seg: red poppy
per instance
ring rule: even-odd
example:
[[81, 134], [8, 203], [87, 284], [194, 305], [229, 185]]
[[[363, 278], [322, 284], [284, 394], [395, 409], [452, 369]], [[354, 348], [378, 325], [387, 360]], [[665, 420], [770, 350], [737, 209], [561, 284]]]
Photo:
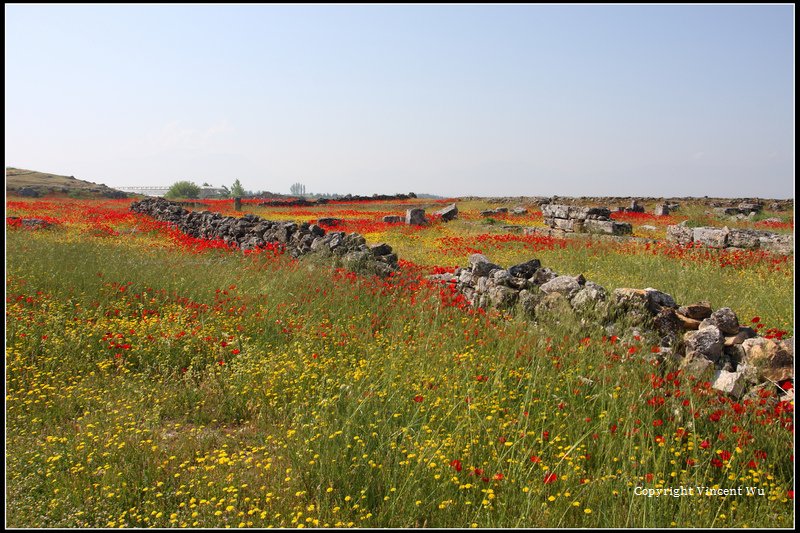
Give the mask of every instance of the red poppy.
[[703, 440], [700, 445], [701, 448], [706, 449], [710, 447], [710, 442], [707, 440]]
[[416, 395], [413, 399], [413, 401], [418, 403], [422, 402], [424, 398], [420, 395]]
[[550, 484], [556, 481], [558, 476], [554, 473], [547, 473], [544, 478], [543, 483], [546, 484]]
[[457, 459], [453, 459], [455, 460], [451, 461], [450, 466], [454, 468], [457, 472], [461, 472], [463, 467], [461, 461]]
[[538, 456], [534, 455], [530, 457], [530, 461], [534, 463], [539, 463], [541, 462], [541, 458]]

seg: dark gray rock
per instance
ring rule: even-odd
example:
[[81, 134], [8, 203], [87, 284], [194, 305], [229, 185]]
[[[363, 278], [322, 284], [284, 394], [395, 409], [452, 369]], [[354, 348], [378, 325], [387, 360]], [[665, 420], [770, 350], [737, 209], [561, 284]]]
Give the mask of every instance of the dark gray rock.
[[512, 266], [508, 270], [512, 276], [521, 278], [530, 279], [542, 265], [539, 259], [531, 259], [529, 261]]
[[435, 212], [434, 215], [441, 217], [441, 220], [447, 222], [453, 220], [457, 217], [458, 213], [458, 209], [455, 203]]
[[425, 216], [425, 210], [420, 208], [413, 208], [406, 211], [405, 223], [408, 225], [427, 225], [427, 220]]

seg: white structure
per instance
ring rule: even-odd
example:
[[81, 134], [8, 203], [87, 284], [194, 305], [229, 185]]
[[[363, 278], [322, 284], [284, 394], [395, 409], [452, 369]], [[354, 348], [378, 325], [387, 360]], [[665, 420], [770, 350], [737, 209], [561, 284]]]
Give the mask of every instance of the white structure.
[[118, 190], [129, 193], [136, 194], [147, 195], [145, 196], [163, 197], [168, 191], [170, 187], [148, 186], [142, 187], [117, 187]]
[[[117, 187], [118, 190], [129, 193], [138, 194], [155, 197], [164, 197], [170, 188], [170, 186], [142, 186], [138, 187], [134, 186], [128, 187]], [[201, 189], [198, 197], [202, 199], [209, 198], [218, 198], [226, 196], [228, 194], [225, 189], [216, 187], [204, 186]]]

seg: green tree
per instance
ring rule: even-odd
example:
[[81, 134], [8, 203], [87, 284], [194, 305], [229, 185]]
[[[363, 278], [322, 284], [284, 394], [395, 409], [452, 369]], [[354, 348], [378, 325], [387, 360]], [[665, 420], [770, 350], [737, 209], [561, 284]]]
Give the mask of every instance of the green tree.
[[290, 186], [290, 191], [292, 195], [300, 196], [304, 195], [306, 191], [304, 185], [298, 182]]
[[234, 197], [238, 197], [240, 198], [246, 196], [245, 190], [237, 178], [232, 185], [230, 189], [230, 196]]
[[198, 198], [201, 188], [193, 182], [187, 181], [178, 181], [173, 184], [165, 195], [166, 198]]

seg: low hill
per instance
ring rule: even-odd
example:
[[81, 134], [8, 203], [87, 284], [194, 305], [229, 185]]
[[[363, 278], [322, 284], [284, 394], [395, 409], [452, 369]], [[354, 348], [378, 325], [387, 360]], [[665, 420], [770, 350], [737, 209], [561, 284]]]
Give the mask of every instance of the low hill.
[[6, 167], [6, 195], [11, 195], [31, 197], [50, 196], [68, 196], [86, 198], [98, 197], [111, 198], [127, 198], [128, 194], [109, 187], [104, 184], [99, 184], [77, 179], [72, 176], [64, 176], [29, 170]]

